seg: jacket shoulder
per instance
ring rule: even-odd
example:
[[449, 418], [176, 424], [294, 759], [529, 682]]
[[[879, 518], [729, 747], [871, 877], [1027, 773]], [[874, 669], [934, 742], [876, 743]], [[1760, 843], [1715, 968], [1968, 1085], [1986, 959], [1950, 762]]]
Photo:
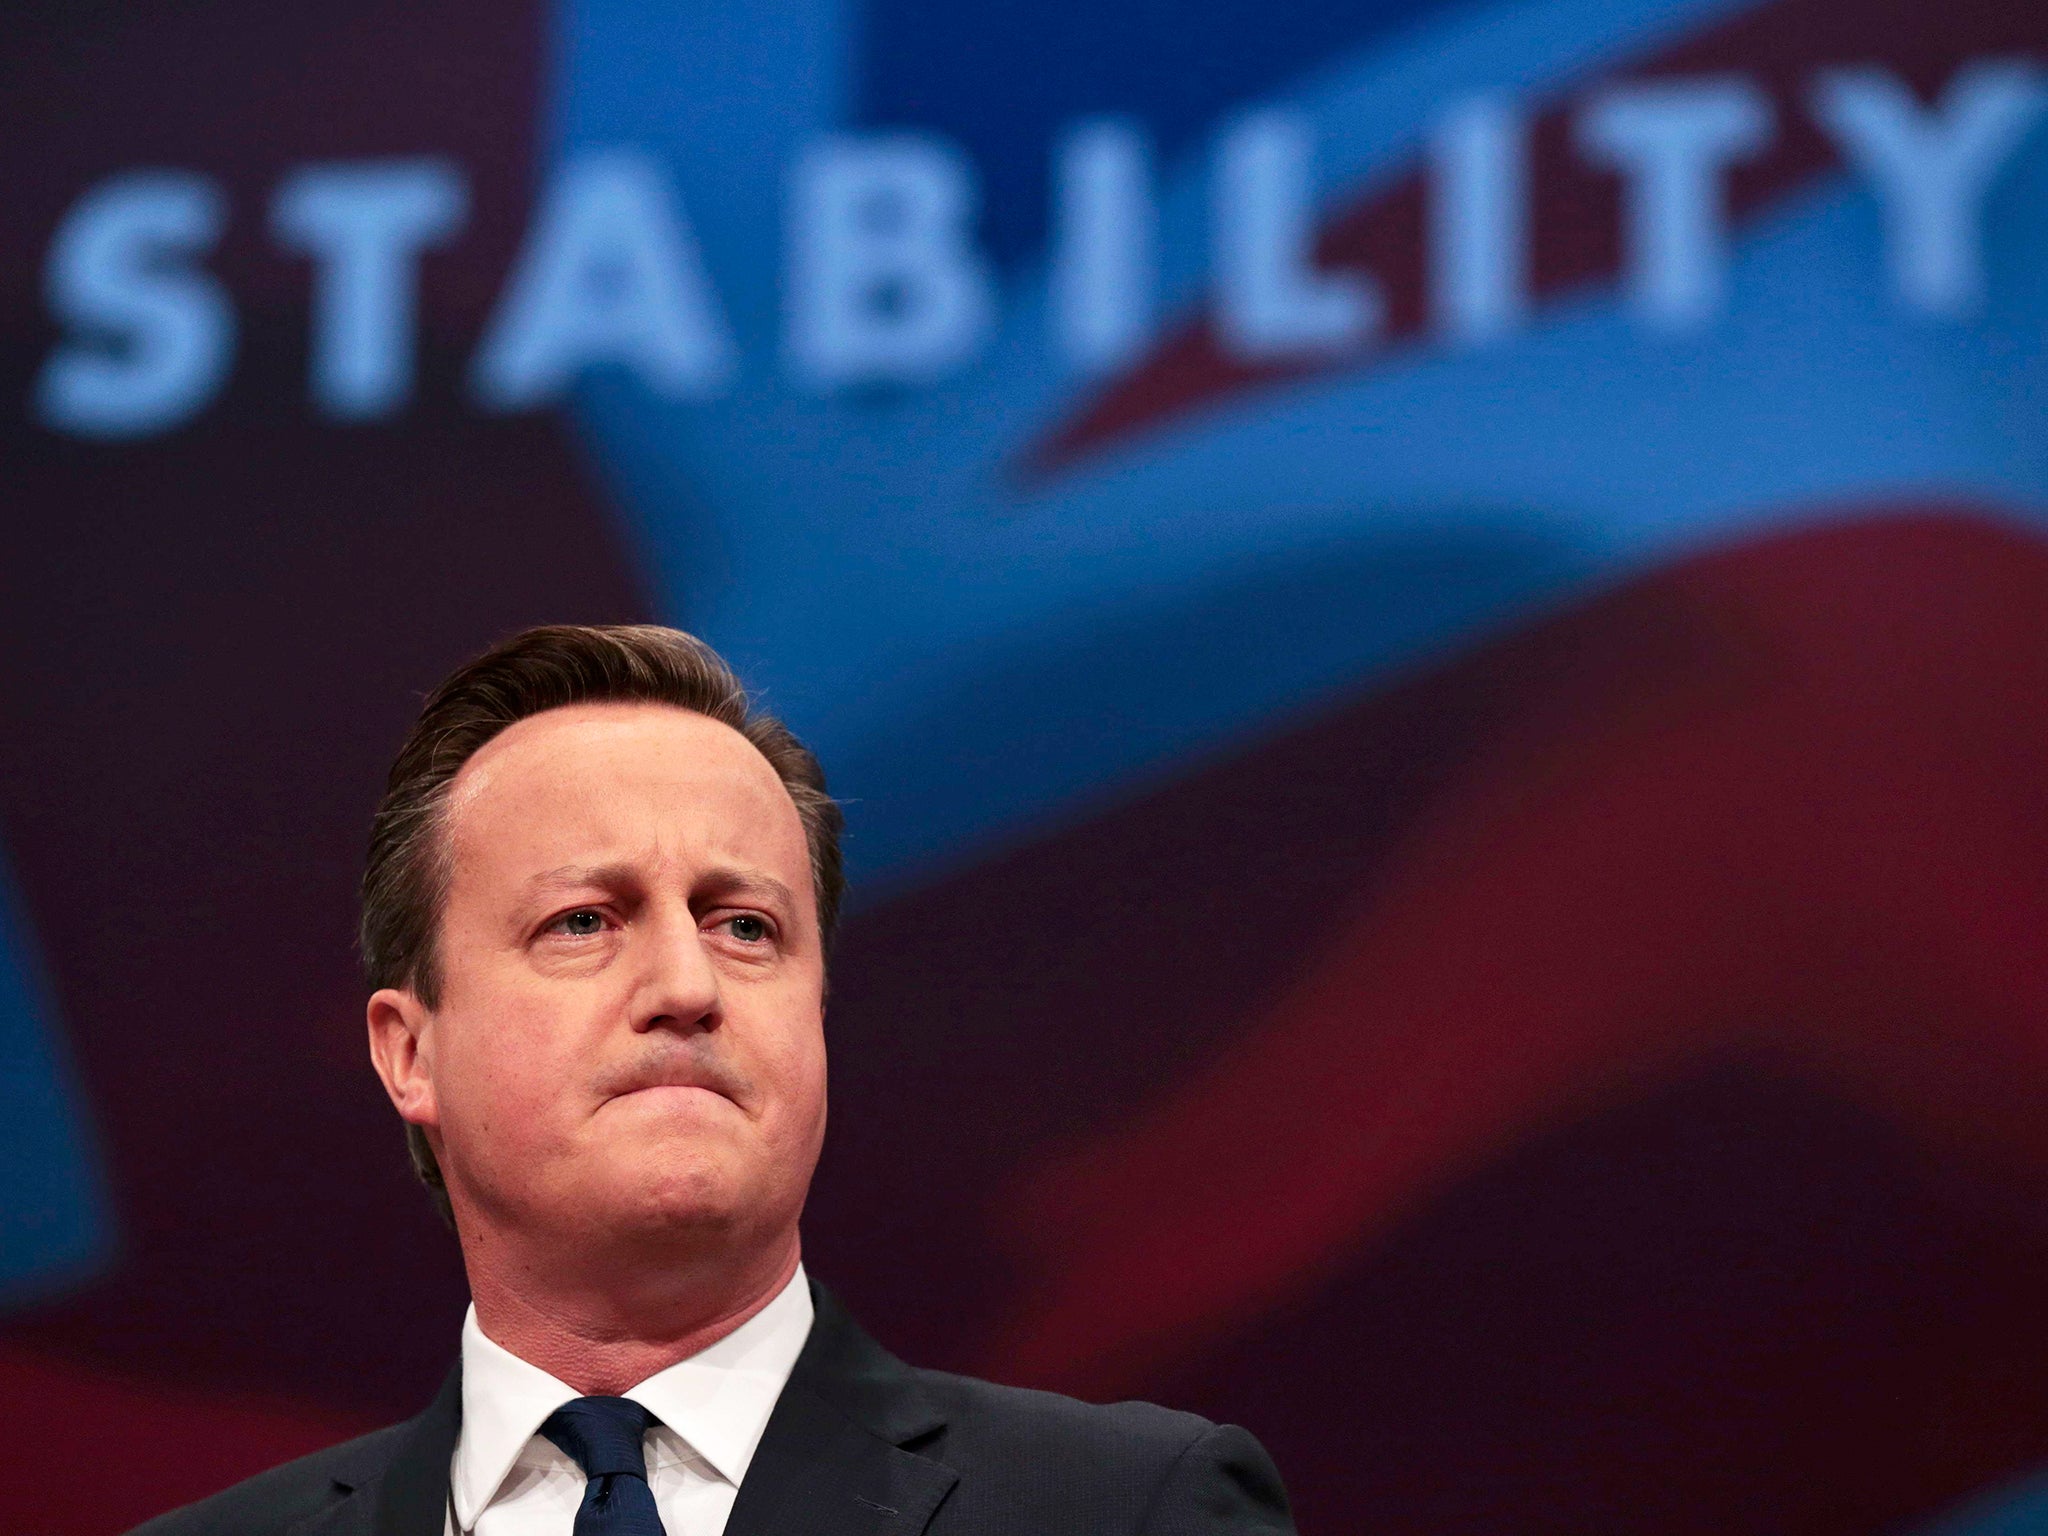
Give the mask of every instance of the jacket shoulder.
[[1283, 1484], [1264, 1448], [1245, 1430], [1144, 1402], [1091, 1404], [1063, 1396], [930, 1371], [916, 1371], [920, 1387], [945, 1418], [926, 1445], [907, 1447], [951, 1467], [962, 1476], [942, 1525], [951, 1532], [1077, 1530], [1286, 1536], [1293, 1528]]
[[1070, 1455], [1143, 1463], [1175, 1459], [1218, 1426], [1197, 1415], [1133, 1400], [1100, 1405], [1050, 1392], [1006, 1385], [951, 1373], [918, 1369], [912, 1372], [926, 1396], [966, 1438], [1000, 1441], [1009, 1455], [1026, 1446]]
[[1282, 1536], [1294, 1530], [1280, 1477], [1258, 1440], [1244, 1430], [1143, 1402], [1093, 1404], [1056, 1394], [908, 1366], [865, 1334], [824, 1287], [812, 1283], [817, 1320], [791, 1381], [898, 1450], [931, 1461], [955, 1474], [931, 1527], [931, 1536], [1042, 1536], [1046, 1532], [1130, 1533], [1134, 1536]]
[[371, 1478], [387, 1463], [406, 1425], [391, 1426], [280, 1465], [197, 1502], [161, 1515], [134, 1529], [128, 1536], [275, 1536], [315, 1514]]

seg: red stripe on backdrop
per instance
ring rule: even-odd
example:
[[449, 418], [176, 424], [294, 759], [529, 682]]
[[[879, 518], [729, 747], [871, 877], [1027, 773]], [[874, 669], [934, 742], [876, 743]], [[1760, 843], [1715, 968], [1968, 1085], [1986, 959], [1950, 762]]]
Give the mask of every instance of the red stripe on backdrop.
[[[1778, 134], [1769, 152], [1732, 170], [1727, 195], [1732, 220], [1754, 219], [1839, 167], [1838, 155], [1806, 111], [1806, 94], [1814, 70], [1833, 65], [1881, 63], [1926, 97], [1937, 95], [1955, 69], [1975, 56], [2048, 49], [2048, 8], [1971, 0], [1937, 8], [1909, 0], [1846, 4], [1837, 0], [1778, 0], [1603, 78], [1599, 83], [1740, 72], [1773, 100]], [[1371, 365], [1423, 334], [1429, 304], [1424, 243], [1426, 177], [1419, 167], [1327, 221], [1316, 242], [1316, 262], [1326, 270], [1364, 270], [1380, 283], [1386, 302], [1386, 325], [1374, 345], [1344, 356], [1251, 364], [1226, 352], [1205, 313], [1185, 320], [1155, 350], [1026, 450], [1019, 463], [1026, 481], [1055, 472], [1122, 439], [1256, 388]], [[1543, 111], [1531, 127], [1531, 294], [1540, 301], [1615, 279], [1622, 263], [1617, 177], [1585, 162], [1572, 141], [1577, 97]]]
[[0, 1345], [0, 1424], [8, 1425], [11, 1465], [5, 1504], [8, 1530], [47, 1536], [106, 1536], [278, 1464], [369, 1430], [374, 1424], [320, 1407], [254, 1394], [224, 1394], [117, 1374], [14, 1346]]
[[997, 1223], [1016, 1237], [1023, 1279], [985, 1366], [994, 1374], [1090, 1395], [1118, 1395], [1317, 1285], [1398, 1220], [1526, 1138], [1725, 1059], [1761, 1061], [1873, 1109], [1946, 1154], [1988, 1157], [1992, 1179], [2048, 1177], [2048, 976], [2036, 962], [2048, 919], [2048, 713], [2048, 548], [1984, 522], [1932, 516], [1802, 533], [1690, 563], [1508, 644], [1558, 663], [1485, 756], [1411, 820], [1399, 851], [1316, 962], [1207, 1063], [1114, 1128], [1046, 1161], [1016, 1183]]

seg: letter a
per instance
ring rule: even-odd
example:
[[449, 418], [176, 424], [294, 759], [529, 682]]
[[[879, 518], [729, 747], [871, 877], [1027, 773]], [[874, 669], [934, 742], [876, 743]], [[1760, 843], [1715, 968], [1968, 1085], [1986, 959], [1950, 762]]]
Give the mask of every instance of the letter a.
[[507, 409], [534, 406], [558, 395], [587, 367], [615, 363], [635, 371], [655, 392], [673, 399], [706, 398], [726, 382], [734, 365], [734, 350], [686, 220], [665, 174], [653, 159], [635, 150], [588, 152], [569, 161], [554, 178], [472, 367], [472, 388], [486, 405]]

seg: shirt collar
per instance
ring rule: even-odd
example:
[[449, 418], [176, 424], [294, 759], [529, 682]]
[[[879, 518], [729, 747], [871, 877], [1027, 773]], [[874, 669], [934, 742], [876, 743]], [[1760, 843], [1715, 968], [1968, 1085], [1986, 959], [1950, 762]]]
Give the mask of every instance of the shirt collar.
[[654, 1413], [735, 1488], [742, 1482], [772, 1412], [810, 1333], [815, 1311], [801, 1264], [777, 1297], [739, 1328], [699, 1353], [648, 1378], [625, 1394]]
[[[787, 1284], [763, 1309], [730, 1334], [698, 1353], [655, 1374], [624, 1394], [651, 1411], [725, 1480], [738, 1487], [809, 1333], [815, 1312], [801, 1263]], [[463, 1324], [461, 1349], [463, 1417], [452, 1477], [457, 1519], [464, 1530], [473, 1527], [544, 1420], [579, 1393], [483, 1335], [472, 1304]]]

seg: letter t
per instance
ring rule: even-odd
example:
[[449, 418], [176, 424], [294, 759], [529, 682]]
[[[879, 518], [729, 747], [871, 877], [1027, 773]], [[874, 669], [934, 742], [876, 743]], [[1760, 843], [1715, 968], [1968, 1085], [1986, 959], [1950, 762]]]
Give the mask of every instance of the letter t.
[[271, 206], [271, 230], [280, 243], [313, 256], [316, 262], [310, 392], [317, 403], [335, 416], [365, 420], [399, 409], [409, 395], [413, 376], [418, 252], [453, 235], [466, 217], [468, 195], [459, 170], [442, 160], [404, 160], [311, 166], [297, 171], [279, 189]]

